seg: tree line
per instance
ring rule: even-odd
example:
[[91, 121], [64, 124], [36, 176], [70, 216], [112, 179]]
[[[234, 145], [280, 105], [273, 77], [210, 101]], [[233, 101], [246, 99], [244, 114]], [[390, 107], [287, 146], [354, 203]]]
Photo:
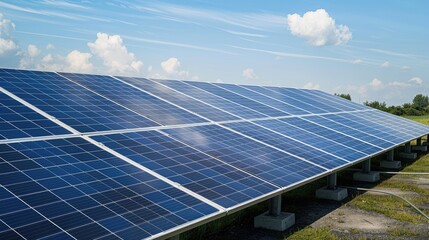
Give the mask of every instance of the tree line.
[[[419, 116], [429, 114], [429, 96], [421, 94], [417, 94], [413, 99], [411, 103], [406, 103], [402, 105], [396, 106], [392, 105], [388, 107], [385, 102], [373, 101], [366, 101], [362, 104], [374, 108], [400, 116], [403, 115], [415, 116]], [[350, 94], [335, 94], [335, 95], [346, 99], [351, 100]]]

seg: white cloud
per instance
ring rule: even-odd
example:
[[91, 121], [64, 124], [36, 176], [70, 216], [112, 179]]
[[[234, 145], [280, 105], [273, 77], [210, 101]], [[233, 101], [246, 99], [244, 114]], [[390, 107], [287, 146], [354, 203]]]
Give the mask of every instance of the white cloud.
[[375, 90], [379, 90], [383, 88], [384, 87], [382, 81], [376, 78], [375, 78], [369, 83], [371, 84], [369, 84], [371, 88]]
[[49, 43], [48, 45], [47, 43], [46, 49], [49, 50], [55, 49], [55, 46], [54, 45]]
[[319, 84], [315, 84], [311, 82], [306, 83], [303, 87], [305, 89], [313, 89], [317, 90], [320, 89], [320, 85]]
[[401, 67], [401, 70], [406, 71], [407, 71], [411, 68], [410, 67], [405, 65]]
[[352, 34], [348, 27], [344, 25], [336, 25], [335, 20], [323, 9], [317, 9], [319, 10], [306, 12], [302, 17], [298, 14], [288, 15], [287, 20], [288, 25], [290, 30], [293, 35], [304, 38], [312, 45], [316, 46], [335, 45], [339, 45], [347, 42], [352, 38]]
[[12, 33], [15, 29], [15, 24], [9, 20], [4, 18], [3, 14], [0, 13], [0, 56], [5, 55], [11, 54], [15, 54], [19, 51], [19, 47], [16, 42], [12, 39], [11, 35]]
[[408, 87], [411, 85], [409, 84], [404, 82], [394, 81], [393, 82], [389, 82], [388, 85], [392, 87]]
[[38, 47], [32, 44], [29, 44], [27, 48], [28, 55], [32, 58], [33, 58], [39, 55], [40, 54], [40, 50], [37, 48]]
[[423, 80], [419, 77], [415, 77], [411, 78], [408, 82], [413, 83], [417, 85], [421, 85], [423, 82]]
[[390, 67], [390, 63], [387, 61], [386, 61], [380, 65], [381, 67], [386, 68]]
[[97, 38], [95, 42], [91, 42], [87, 44], [93, 54], [98, 57], [103, 61], [104, 66], [108, 67], [108, 71], [112, 73], [118, 73], [122, 74], [127, 73], [139, 73], [143, 66], [143, 62], [136, 59], [134, 53], [128, 52], [127, 48], [123, 44], [122, 38], [118, 35], [114, 35], [110, 36], [105, 33], [97, 33]]
[[354, 64], [360, 64], [364, 63], [364, 61], [360, 59], [357, 59], [351, 62]]
[[164, 72], [167, 73], [168, 76], [173, 77], [179, 78], [181, 79], [186, 78], [189, 76], [189, 72], [184, 70], [181, 70], [181, 63], [178, 59], [174, 57], [170, 57], [170, 58], [162, 62], [161, 61], [161, 66]]
[[244, 77], [247, 79], [254, 80], [252, 79], [256, 79], [259, 77], [255, 74], [254, 69], [250, 68], [247, 68], [243, 70], [242, 75]]
[[90, 64], [90, 58], [93, 56], [89, 53], [83, 53], [79, 51], [75, 50], [74, 50], [67, 55], [65, 60], [67, 64], [66, 69], [72, 72], [89, 72], [93, 71], [93, 66], [91, 62]]

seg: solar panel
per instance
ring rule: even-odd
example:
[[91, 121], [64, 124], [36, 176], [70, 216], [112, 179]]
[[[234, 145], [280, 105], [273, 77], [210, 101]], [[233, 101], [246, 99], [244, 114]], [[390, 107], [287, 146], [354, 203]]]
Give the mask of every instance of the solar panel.
[[358, 159], [365, 158], [366, 154], [360, 151], [343, 144], [319, 135], [309, 130], [284, 122], [277, 120], [260, 120], [254, 122], [258, 124], [265, 127], [271, 130], [273, 130], [284, 135], [289, 136], [295, 139], [298, 139], [304, 142], [309, 143], [325, 151], [335, 155], [340, 156], [344, 159], [348, 161], [354, 161]]
[[187, 95], [198, 99], [212, 106], [214, 106], [233, 115], [238, 116], [245, 119], [256, 118], [263, 118], [268, 116], [228, 100], [195, 87], [180, 81], [166, 80], [156, 81], [156, 82], [169, 87], [177, 91]]
[[327, 104], [326, 101], [320, 101], [315, 97], [309, 96], [304, 92], [297, 89], [288, 88], [272, 87], [265, 87], [270, 90], [275, 91], [286, 96], [290, 97], [302, 102], [316, 107], [332, 113], [337, 112], [339, 112], [348, 109], [343, 109], [343, 107], [337, 103], [331, 103]]
[[11, 139], [31, 137], [50, 136], [64, 134], [69, 134], [70, 132], [26, 106], [15, 100], [4, 93], [0, 92], [0, 140], [5, 139]]
[[233, 166], [259, 177], [281, 186], [291, 186], [305, 180], [326, 172], [327, 170], [309, 163], [256, 141], [249, 138], [216, 125], [209, 125], [205, 126], [191, 127], [161, 130], [173, 137], [190, 145]]
[[241, 95], [247, 97], [247, 98], [255, 100], [268, 106], [278, 109], [287, 113], [291, 115], [298, 115], [309, 114], [310, 112], [304, 110], [293, 106], [288, 104], [269, 97], [254, 91], [252, 91], [241, 86], [230, 84], [213, 84], [219, 87], [223, 88]]
[[86, 87], [121, 105], [154, 121], [163, 125], [170, 125], [205, 122], [207, 121], [181, 108], [177, 107], [134, 87], [133, 87], [111, 77], [107, 76], [82, 74], [64, 73], [60, 73], [61, 75]]
[[270, 184], [216, 159], [195, 149], [173, 139], [157, 131], [143, 132], [97, 136], [91, 137], [95, 140], [122, 154], [140, 164], [189, 189], [226, 208], [246, 202], [277, 190], [279, 188]]
[[308, 116], [303, 118], [303, 119], [310, 121], [323, 126], [330, 129], [343, 133], [346, 135], [351, 136], [362, 141], [367, 142], [382, 148], [389, 148], [395, 145], [394, 143], [384, 139], [383, 138], [368, 134], [366, 131], [361, 131], [357, 129], [352, 125], [346, 125], [338, 121], [338, 122], [330, 120], [324, 116]]
[[128, 239], [136, 237], [140, 239], [157, 234], [217, 212], [215, 208], [178, 189], [107, 152], [81, 138], [62, 139], [6, 144], [0, 144], [0, 218], [2, 225], [0, 232], [0, 239], [10, 239], [5, 237], [19, 235], [29, 240], [42, 237], [87, 239], [102, 238], [118, 238]]
[[375, 154], [383, 150], [381, 148], [373, 145], [352, 137], [341, 133], [310, 122], [303, 119], [297, 118], [288, 118], [279, 120], [298, 127], [304, 129], [308, 130], [323, 137], [345, 145], [350, 147], [356, 150], [364, 153], [367, 155]]
[[107, 131], [111, 130], [157, 126], [158, 124], [144, 117], [134, 113], [70, 81], [55, 73], [45, 72], [16, 70], [0, 69], [0, 86], [68, 125], [80, 132]]
[[282, 94], [276, 91], [271, 90], [264, 87], [258, 86], [242, 86], [244, 87], [264, 95], [277, 100], [286, 104], [289, 104], [297, 108], [299, 108], [311, 113], [319, 114], [322, 113], [327, 113], [328, 111], [306, 103], [295, 99], [291, 97], [284, 94]]
[[167, 237], [273, 196], [293, 187], [316, 179], [429, 133], [429, 127], [385, 113], [315, 90], [204, 83], [79, 74], [0, 69], [0, 181], [0, 239], [134, 239]]
[[189, 110], [212, 121], [222, 121], [235, 120], [239, 119], [239, 118], [221, 110], [210, 105], [206, 104], [198, 99], [185, 95], [180, 92], [168, 87], [147, 79], [141, 78], [122, 77], [118, 77], [118, 78], [142, 89], [150, 93], [184, 108]]
[[238, 103], [241, 105], [266, 115], [266, 116], [273, 117], [286, 116], [290, 114], [273, 108], [255, 101], [251, 99], [247, 98], [226, 90], [209, 83], [199, 82], [192, 82], [188, 81], [184, 83], [197, 87], [203, 90], [211, 93], [233, 102]]
[[253, 123], [247, 122], [240, 122], [236, 123], [223, 124], [226, 126], [246, 135], [271, 145], [283, 150], [294, 155], [301, 157], [309, 161], [327, 168], [332, 169], [337, 168], [349, 162], [339, 156], [333, 155], [327, 152], [322, 151], [303, 142], [289, 137], [283, 136], [273, 131], [266, 128], [261, 127]]

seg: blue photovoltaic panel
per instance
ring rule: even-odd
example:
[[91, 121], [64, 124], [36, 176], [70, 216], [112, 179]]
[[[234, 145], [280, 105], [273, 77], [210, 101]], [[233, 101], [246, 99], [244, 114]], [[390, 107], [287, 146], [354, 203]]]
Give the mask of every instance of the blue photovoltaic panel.
[[207, 92], [196, 87], [184, 83], [180, 81], [166, 80], [160, 80], [156, 82], [167, 86], [177, 91], [187, 95], [198, 99], [206, 103], [216, 107], [230, 113], [245, 119], [256, 118], [263, 118], [267, 116], [235, 103], [213, 94]]
[[88, 132], [156, 126], [159, 125], [144, 117], [134, 113], [92, 92], [74, 83], [55, 73], [19, 70], [0, 69], [0, 86], [11, 92], [21, 98], [68, 125], [81, 132]]
[[320, 149], [340, 157], [348, 161], [355, 161], [356, 159], [360, 159], [368, 155], [342, 144], [326, 138], [320, 136], [314, 133], [309, 130], [303, 129], [293, 125], [277, 120], [261, 120], [254, 123], [256, 123], [270, 129], [280, 133], [302, 141], [308, 143], [310, 143]]
[[345, 145], [356, 150], [364, 153], [368, 155], [374, 154], [380, 152], [382, 148], [375, 146], [343, 134], [339, 132], [334, 131], [324, 127], [299, 118], [289, 118], [285, 119], [281, 119], [281, 121], [285, 122], [298, 127], [309, 131], [323, 137]]
[[291, 105], [295, 107], [311, 113], [319, 114], [320, 113], [327, 113], [328, 111], [306, 103], [298, 100], [289, 96], [279, 93], [280, 92], [273, 91], [267, 88], [259, 86], [242, 86], [244, 87], [264, 95], [269, 96], [281, 102], [283, 102]]
[[168, 101], [191, 111], [213, 121], [219, 121], [236, 120], [240, 118], [234, 116], [223, 111], [183, 94], [168, 87], [147, 79], [141, 78], [117, 77], [123, 80], [148, 92]]
[[118, 152], [136, 162], [160, 174], [198, 194], [226, 208], [245, 202], [277, 190], [278, 188], [251, 175], [230, 166], [184, 144], [179, 142], [156, 131], [148, 131], [134, 133], [105, 135], [91, 137], [95, 140]]
[[31, 137], [50, 136], [52, 135], [69, 134], [70, 132], [48, 119], [3, 93], [0, 92], [0, 140], [5, 139], [10, 139]]
[[300, 89], [287, 88], [273, 87], [266, 87], [269, 89], [285, 95], [314, 106], [324, 110], [332, 113], [344, 111], [352, 111], [356, 109], [352, 108], [351, 108], [346, 105], [343, 105], [337, 101], [330, 101], [308, 93], [310, 90], [305, 91]]
[[251, 90], [244, 88], [246, 86], [241, 86], [230, 84], [213, 84], [219, 87], [221, 87], [233, 92], [237, 93], [250, 99], [252, 99], [259, 102], [269, 106], [283, 111], [291, 115], [298, 115], [309, 114], [309, 112], [280, 101], [277, 100]]
[[82, 85], [113, 101], [154, 121], [163, 125], [171, 125], [206, 122], [207, 121], [191, 113], [166, 102], [160, 99], [135, 88], [109, 76], [66, 73], [60, 73], [61, 75]]
[[401, 117], [376, 110], [375, 111], [356, 113], [356, 116], [359, 116], [363, 118], [371, 120], [375, 122], [391, 128], [399, 131], [407, 133], [412, 139], [416, 136], [428, 134], [429, 132], [429, 126]]
[[184, 83], [197, 87], [211, 93], [246, 107], [271, 117], [288, 116], [286, 115], [291, 115], [285, 112], [277, 110], [268, 106], [257, 102], [253, 100], [223, 89], [209, 83], [199, 82], [192, 82], [188, 81]]
[[350, 119], [343, 114], [333, 114], [331, 115], [327, 115], [323, 116], [323, 118], [328, 119], [336, 123], [332, 123], [332, 129], [335, 129], [340, 130], [340, 128], [337, 128], [336, 125], [341, 124], [348, 126], [351, 128], [356, 129], [367, 134], [369, 134], [377, 137], [384, 140], [382, 140], [377, 143], [376, 139], [371, 141], [376, 141], [373, 143], [379, 145], [387, 141], [396, 144], [402, 143], [404, 141], [402, 137], [398, 137], [389, 133], [385, 131], [383, 131], [373, 126], [371, 123], [369, 126], [367, 122], [366, 124], [353, 120]]
[[378, 123], [367, 119], [363, 116], [359, 117], [354, 113], [352, 114], [346, 113], [339, 115], [344, 119], [348, 119], [343, 121], [345, 122], [350, 121], [357, 123], [356, 125], [361, 125], [362, 129], [367, 129], [367, 131], [371, 131], [372, 128], [376, 130], [379, 135], [377, 136], [382, 136], [390, 141], [393, 141], [398, 143], [402, 143], [410, 139], [413, 136], [411, 136], [405, 132], [400, 131], [400, 130], [395, 127], [394, 128], [390, 128], [382, 123]]
[[342, 98], [341, 97], [326, 93], [319, 90], [307, 90], [303, 89], [302, 91], [306, 91], [309, 94], [313, 96], [321, 97], [321, 101], [327, 101], [336, 102], [339, 104], [345, 105], [356, 110], [367, 110], [372, 108], [366, 106], [362, 104], [356, 103], [352, 101]]
[[356, 138], [365, 142], [367, 142], [380, 147], [383, 148], [390, 148], [394, 146], [395, 144], [382, 138], [376, 137], [373, 135], [368, 134], [366, 131], [361, 131], [357, 129], [352, 125], [346, 125], [340, 122], [333, 121], [323, 116], [308, 116], [303, 118], [310, 121], [321, 125], [327, 128], [332, 129], [345, 134]]
[[[81, 138], [72, 138], [43, 141], [27, 142], [0, 145], [0, 220], [12, 228], [19, 234], [28, 239], [33, 239], [51, 236], [55, 239], [69, 239], [73, 237], [77, 239], [113, 238], [132, 239], [136, 238], [141, 239], [156, 234], [216, 212], [216, 209], [116, 157]], [[0, 239], [13, 233], [0, 224], [4, 230], [0, 232]]]
[[191, 127], [162, 130], [175, 138], [197, 148], [202, 151], [249, 173], [281, 186], [289, 186], [305, 180], [313, 178], [320, 174], [325, 172], [326, 170], [268, 146], [216, 125], [209, 125], [205, 126]]
[[315, 147], [310, 146], [302, 142], [299, 142], [293, 139], [285, 137], [279, 134], [273, 132], [267, 129], [254, 124], [249, 122], [239, 122], [235, 123], [222, 124], [225, 126], [251, 137], [276, 147], [294, 155], [295, 155], [314, 163], [330, 169], [337, 168], [349, 162], [336, 156], [322, 151]]

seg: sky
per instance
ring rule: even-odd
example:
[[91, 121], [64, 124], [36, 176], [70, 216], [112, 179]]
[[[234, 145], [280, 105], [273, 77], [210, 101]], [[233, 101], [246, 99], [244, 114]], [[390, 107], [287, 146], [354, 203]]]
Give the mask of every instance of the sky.
[[244, 84], [318, 89], [331, 93], [349, 93], [355, 102], [374, 101], [383, 101], [390, 105], [399, 105], [411, 101], [416, 94], [429, 94], [429, 16], [427, 12], [429, 1], [421, 0], [383, 0], [317, 1], [313, 0], [291, 1], [272, 0], [262, 1], [199, 1], [130, 1], [110, 0], [105, 1], [2, 0], [0, 4], [0, 67], [143, 77], [166, 79], [177, 79]]

